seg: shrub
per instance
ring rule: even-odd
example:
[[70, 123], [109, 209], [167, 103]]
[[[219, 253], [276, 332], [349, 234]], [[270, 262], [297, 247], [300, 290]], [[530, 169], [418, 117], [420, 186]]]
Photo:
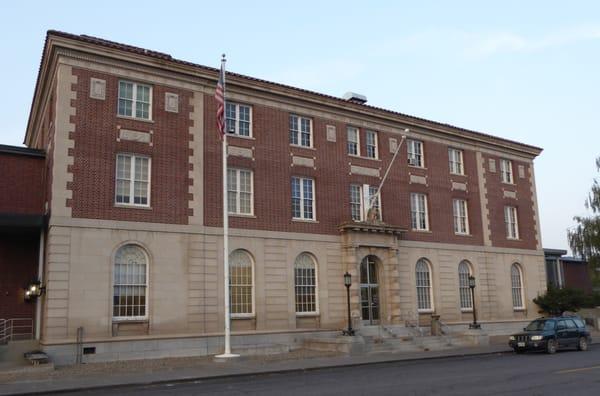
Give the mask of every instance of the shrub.
[[546, 293], [535, 298], [534, 298], [533, 302], [538, 305], [540, 309], [540, 313], [546, 313], [553, 316], [557, 316], [561, 315], [565, 312], [576, 312], [586, 304], [586, 297], [581, 289], [565, 288], [560, 289], [552, 287], [549, 287]]

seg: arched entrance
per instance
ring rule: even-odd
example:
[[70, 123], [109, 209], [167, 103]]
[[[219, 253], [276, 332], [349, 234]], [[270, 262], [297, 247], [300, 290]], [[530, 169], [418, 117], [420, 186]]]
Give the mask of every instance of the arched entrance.
[[378, 260], [376, 256], [368, 255], [362, 261], [360, 267], [360, 294], [361, 314], [364, 325], [374, 325], [379, 324], [380, 316], [380, 298], [377, 271], [377, 264]]

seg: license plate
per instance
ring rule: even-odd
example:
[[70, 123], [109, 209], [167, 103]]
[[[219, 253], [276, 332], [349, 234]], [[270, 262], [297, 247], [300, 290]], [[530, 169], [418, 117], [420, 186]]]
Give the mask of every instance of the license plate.
[[525, 347], [525, 342], [518, 342], [517, 346], [520, 347]]

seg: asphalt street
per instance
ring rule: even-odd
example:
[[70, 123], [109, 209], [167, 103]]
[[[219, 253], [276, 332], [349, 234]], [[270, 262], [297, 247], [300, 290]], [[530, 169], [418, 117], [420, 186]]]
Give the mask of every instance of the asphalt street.
[[76, 393], [82, 395], [98, 395], [102, 394], [121, 395], [291, 395], [427, 395], [431, 394], [444, 395], [600, 395], [600, 345], [593, 345], [587, 352], [561, 351], [554, 355], [542, 353], [514, 354], [501, 354], [392, 363], [383, 363], [351, 367], [323, 369], [300, 372], [251, 376], [137, 387], [128, 387], [96, 390]]

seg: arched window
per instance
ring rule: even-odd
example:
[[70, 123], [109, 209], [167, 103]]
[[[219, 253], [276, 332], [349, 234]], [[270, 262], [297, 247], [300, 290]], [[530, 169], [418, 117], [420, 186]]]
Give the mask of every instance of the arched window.
[[515, 263], [511, 267], [511, 279], [512, 293], [513, 309], [524, 309], [523, 298], [522, 273], [519, 265]]
[[147, 276], [148, 269], [147, 256], [143, 249], [136, 245], [129, 244], [119, 248], [115, 254], [113, 284], [113, 319], [143, 319], [147, 318]]
[[471, 269], [469, 263], [466, 261], [461, 261], [458, 267], [459, 280], [459, 284], [460, 306], [461, 310], [471, 310], [473, 307], [472, 301], [472, 297], [469, 285], [469, 277], [471, 274]]
[[253, 305], [253, 264], [252, 259], [246, 251], [238, 249], [231, 253], [229, 259], [230, 285], [230, 308], [232, 316], [247, 316], [254, 314]]
[[316, 266], [314, 258], [309, 253], [302, 253], [296, 257], [294, 265], [295, 293], [296, 313], [317, 313], [317, 295], [316, 272]]
[[433, 311], [431, 279], [431, 272], [429, 263], [424, 259], [418, 259], [416, 266], [416, 278], [417, 300], [417, 307], [419, 311]]

